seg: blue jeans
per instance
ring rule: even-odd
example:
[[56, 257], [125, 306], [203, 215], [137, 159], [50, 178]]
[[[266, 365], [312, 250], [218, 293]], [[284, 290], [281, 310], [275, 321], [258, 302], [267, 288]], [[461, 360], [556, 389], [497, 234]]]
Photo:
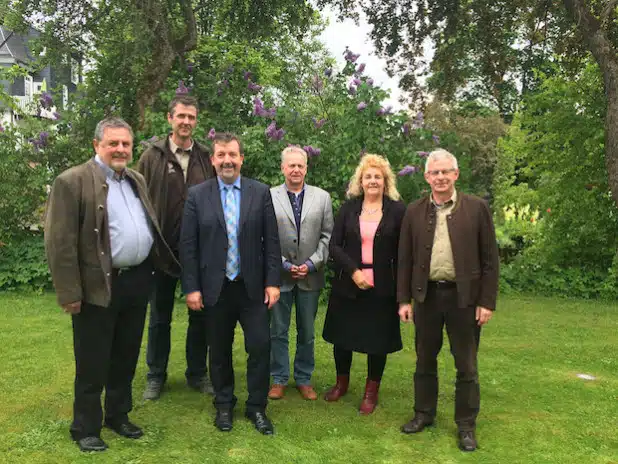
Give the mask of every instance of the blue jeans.
[[305, 291], [294, 287], [291, 291], [281, 292], [280, 298], [277, 304], [272, 308], [271, 321], [271, 374], [274, 384], [287, 385], [289, 378], [289, 364], [288, 335], [293, 304], [295, 303], [297, 332], [296, 349], [294, 364], [294, 378], [297, 386], [309, 385], [315, 364], [314, 353], [314, 342], [315, 338], [314, 325], [317, 312], [320, 291]]

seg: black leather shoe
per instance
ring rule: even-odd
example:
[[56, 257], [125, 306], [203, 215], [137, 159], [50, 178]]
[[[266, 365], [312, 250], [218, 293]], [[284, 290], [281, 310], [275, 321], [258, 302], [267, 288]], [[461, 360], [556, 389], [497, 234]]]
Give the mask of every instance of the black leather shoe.
[[459, 434], [458, 444], [459, 448], [463, 451], [470, 452], [475, 451], [477, 447], [477, 443], [474, 431], [459, 431], [458, 436]]
[[232, 410], [226, 409], [218, 409], [216, 413], [214, 424], [220, 431], [224, 432], [228, 432], [232, 430], [233, 424], [233, 419]]
[[192, 389], [201, 393], [212, 395], [214, 395], [214, 389], [211, 382], [207, 375], [196, 381], [187, 381], [187, 385]]
[[94, 436], [89, 436], [83, 438], [76, 441], [79, 447], [80, 451], [85, 452], [98, 452], [105, 451], [108, 447], [104, 441], [100, 437]]
[[264, 412], [247, 412], [246, 416], [254, 425], [256, 429], [261, 433], [265, 435], [270, 435], [274, 434], [274, 429], [273, 425]]
[[161, 395], [163, 384], [162, 380], [156, 379], [149, 379], [147, 383], [143, 396], [143, 400], [157, 400]]
[[425, 417], [419, 415], [415, 415], [413, 419], [412, 419], [401, 427], [401, 432], [407, 434], [417, 433], [422, 431], [425, 427], [433, 425], [433, 421], [425, 418]]
[[143, 436], [143, 432], [142, 429], [128, 421], [120, 423], [110, 423], [106, 422], [105, 425], [108, 429], [109, 428], [118, 434], [124, 437], [132, 439], [137, 439]]

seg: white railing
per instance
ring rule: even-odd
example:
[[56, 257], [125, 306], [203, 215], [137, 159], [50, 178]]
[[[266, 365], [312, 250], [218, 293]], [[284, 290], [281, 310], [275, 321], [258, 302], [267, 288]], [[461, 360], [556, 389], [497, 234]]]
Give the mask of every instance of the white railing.
[[[13, 100], [17, 108], [21, 112], [31, 115], [37, 115], [37, 109], [32, 96], [12, 96]], [[55, 106], [50, 109], [51, 110], [41, 109], [39, 116], [48, 119], [54, 119], [54, 113], [56, 110]]]

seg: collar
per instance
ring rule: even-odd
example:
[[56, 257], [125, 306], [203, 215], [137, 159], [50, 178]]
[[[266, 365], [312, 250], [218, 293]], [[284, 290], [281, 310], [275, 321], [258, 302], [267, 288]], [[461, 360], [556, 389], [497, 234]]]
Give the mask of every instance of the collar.
[[[217, 180], [219, 188], [220, 192], [221, 191], [231, 184], [227, 184], [218, 176], [217, 175]], [[233, 186], [234, 187], [239, 190], [241, 189], [241, 176], [237, 176], [239, 177], [234, 181]]]
[[305, 192], [305, 189], [307, 184], [304, 182], [303, 181], [303, 186], [300, 192], [296, 193], [289, 190], [286, 183], [284, 181], [283, 187], [284, 185], [284, 188], [288, 194], [293, 194], [296, 196], [298, 196]]
[[172, 136], [168, 136], [169, 143], [170, 149], [173, 154], [177, 153], [179, 149], [184, 153], [188, 153], [192, 151], [194, 144], [194, 142], [191, 138], [191, 143], [188, 149], [182, 149], [172, 141]]
[[109, 166], [102, 161], [98, 154], [96, 154], [94, 159], [96, 163], [100, 166], [104, 173], [106, 177], [111, 180], [116, 180], [120, 181], [125, 179], [126, 175], [126, 169], [119, 173], [115, 171]]
[[433, 194], [430, 195], [430, 199], [432, 204], [437, 208], [447, 207], [452, 205], [456, 203], [457, 199], [457, 193], [456, 189], [455, 189], [450, 199], [441, 204], [436, 203], [433, 197]]

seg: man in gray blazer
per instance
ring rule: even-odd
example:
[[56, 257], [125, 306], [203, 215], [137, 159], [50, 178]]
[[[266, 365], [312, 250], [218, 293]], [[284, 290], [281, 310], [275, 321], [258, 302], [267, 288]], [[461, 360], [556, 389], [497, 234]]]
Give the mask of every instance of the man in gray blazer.
[[333, 215], [330, 195], [326, 191], [304, 183], [307, 172], [307, 153], [299, 147], [291, 146], [282, 151], [281, 169], [285, 179], [284, 184], [270, 189], [278, 225], [282, 257], [282, 282], [280, 299], [273, 308], [271, 320], [271, 373], [273, 384], [269, 392], [269, 399], [282, 399], [289, 377], [288, 334], [293, 303], [296, 308], [297, 344], [294, 366], [294, 377], [297, 389], [306, 400], [314, 400], [318, 397], [311, 384], [311, 378], [314, 368], [314, 323], [317, 311], [320, 291], [324, 285], [324, 267], [328, 258], [328, 247], [333, 227]]

